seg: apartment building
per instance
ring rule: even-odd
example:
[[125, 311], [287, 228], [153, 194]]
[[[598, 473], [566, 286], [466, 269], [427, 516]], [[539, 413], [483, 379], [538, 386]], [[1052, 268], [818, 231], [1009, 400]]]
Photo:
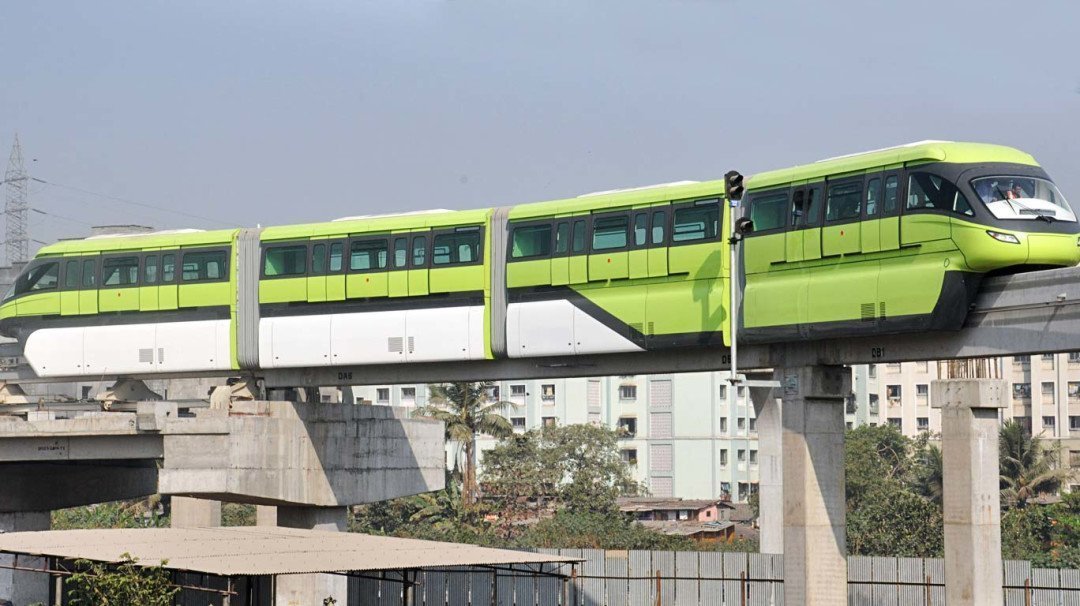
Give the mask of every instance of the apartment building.
[[[758, 454], [755, 421], [745, 388], [732, 390], [722, 373], [699, 373], [514, 381], [501, 381], [494, 385], [490, 398], [510, 402], [503, 411], [518, 432], [555, 424], [594, 423], [621, 430], [620, 447], [624, 458], [631, 464], [637, 479], [645, 484], [653, 496], [693, 499], [727, 499], [744, 502], [758, 482]], [[353, 386], [353, 396], [377, 404], [412, 407], [427, 404], [427, 385]], [[477, 440], [480, 452], [495, 446], [495, 440], [482, 436]], [[448, 465], [460, 454], [456, 445], [448, 445]]]

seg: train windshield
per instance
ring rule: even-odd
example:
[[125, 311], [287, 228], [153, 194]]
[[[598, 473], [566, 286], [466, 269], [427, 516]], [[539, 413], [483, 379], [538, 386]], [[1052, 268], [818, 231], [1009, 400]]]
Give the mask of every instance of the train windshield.
[[1049, 180], [1033, 177], [1007, 176], [993, 176], [973, 179], [972, 186], [977, 194], [994, 216], [1000, 219], [1036, 219], [1075, 222], [1076, 217], [1066, 200], [1054, 184]]
[[2, 299], [5, 301], [21, 294], [34, 291], [55, 289], [59, 282], [59, 262], [52, 261], [43, 263], [33, 264], [23, 271]]

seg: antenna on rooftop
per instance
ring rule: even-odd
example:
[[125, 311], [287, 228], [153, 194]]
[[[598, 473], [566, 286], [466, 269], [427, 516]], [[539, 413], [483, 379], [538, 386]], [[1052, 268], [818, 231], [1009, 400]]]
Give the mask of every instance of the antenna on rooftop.
[[20, 141], [16, 133], [3, 183], [6, 187], [4, 213], [6, 218], [5, 237], [6, 260], [9, 265], [28, 261], [28, 244], [27, 217], [29, 206], [27, 200], [29, 177], [25, 170]]

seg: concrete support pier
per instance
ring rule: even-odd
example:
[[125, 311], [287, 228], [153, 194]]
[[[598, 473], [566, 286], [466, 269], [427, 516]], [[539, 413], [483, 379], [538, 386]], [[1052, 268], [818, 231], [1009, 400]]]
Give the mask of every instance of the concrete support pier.
[[[758, 441], [759, 479], [758, 493], [759, 511], [758, 521], [760, 530], [759, 547], [761, 553], [774, 554], [782, 554], [784, 550], [783, 528], [784, 524], [783, 478], [783, 425], [781, 415], [781, 405], [779, 390], [767, 387], [750, 387], [749, 391], [755, 412]], [[747, 378], [780, 379], [779, 375], [774, 374], [763, 377], [749, 377]]]
[[[0, 555], [0, 604], [8, 602], [16, 606], [20, 606], [38, 603], [49, 603], [49, 575], [33, 572], [14, 570], [8, 567], [15, 566], [15, 555]], [[51, 525], [51, 514], [47, 511], [32, 511], [34, 512], [0, 513], [0, 533], [49, 530]], [[18, 567], [35, 568], [44, 568], [46, 563], [44, 558], [18, 557]]]
[[847, 583], [844, 458], [844, 397], [850, 390], [850, 372], [838, 365], [778, 369], [782, 395], [781, 415], [783, 423], [783, 526], [785, 603], [789, 606], [830, 606], [847, 603]]
[[934, 406], [941, 409], [942, 429], [944, 535], [946, 602], [950, 606], [1000, 604], [1004, 602], [1001, 546], [999, 472], [999, 409], [1004, 408], [1008, 401], [1007, 383], [1001, 380], [983, 379], [949, 379], [932, 382], [932, 401]]
[[178, 496], [172, 496], [171, 501], [171, 514], [170, 525], [174, 528], [184, 528], [217, 527], [221, 525], [221, 513], [222, 509], [220, 501]]
[[[348, 578], [340, 575], [326, 574], [303, 574], [301, 575], [282, 575], [278, 577], [275, 589], [276, 604], [287, 606], [303, 606], [324, 604], [328, 598], [334, 598], [336, 604], [343, 606], [349, 603], [348, 596]], [[347, 532], [348, 507], [307, 507], [283, 506], [277, 508], [277, 525], [283, 527], [325, 531]], [[260, 508], [260, 520], [269, 519], [270, 515], [269, 508], [264, 509]]]

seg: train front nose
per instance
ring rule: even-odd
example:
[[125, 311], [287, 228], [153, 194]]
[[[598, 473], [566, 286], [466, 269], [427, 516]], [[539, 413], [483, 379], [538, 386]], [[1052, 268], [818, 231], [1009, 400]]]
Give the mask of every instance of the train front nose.
[[1072, 266], [1080, 264], [1080, 237], [1076, 234], [1058, 234], [1036, 233], [1027, 236], [1028, 252], [1028, 258], [1027, 263], [1031, 265]]
[[16, 312], [16, 305], [14, 301], [8, 301], [0, 304], [0, 336], [14, 339], [19, 337], [17, 329]]

